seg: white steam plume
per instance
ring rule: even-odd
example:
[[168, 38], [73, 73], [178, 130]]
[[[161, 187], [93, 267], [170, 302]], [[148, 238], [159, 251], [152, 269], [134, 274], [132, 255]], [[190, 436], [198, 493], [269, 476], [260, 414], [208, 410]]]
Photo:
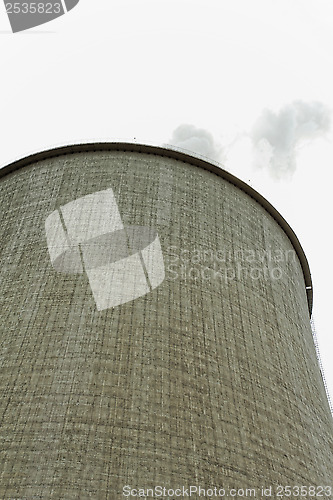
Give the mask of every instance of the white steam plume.
[[255, 166], [268, 168], [272, 176], [278, 178], [285, 176], [291, 176], [296, 169], [296, 162], [297, 150], [301, 143], [305, 141], [311, 141], [317, 137], [322, 136], [330, 130], [330, 111], [327, 106], [319, 102], [311, 102], [296, 101], [282, 108], [278, 114], [266, 109], [256, 122], [250, 135], [255, 149]]
[[197, 128], [193, 125], [187, 124], [182, 124], [175, 129], [169, 142], [169, 145], [178, 147], [185, 150], [201, 155], [209, 159], [219, 162], [223, 161], [223, 148], [215, 142], [213, 135], [205, 129]]

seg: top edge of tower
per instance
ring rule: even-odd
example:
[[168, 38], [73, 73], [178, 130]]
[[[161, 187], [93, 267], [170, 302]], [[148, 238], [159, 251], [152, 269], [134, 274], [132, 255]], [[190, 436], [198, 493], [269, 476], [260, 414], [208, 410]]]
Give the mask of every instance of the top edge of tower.
[[224, 169], [221, 164], [198, 154], [173, 146], [158, 146], [138, 143], [120, 142], [94, 142], [92, 143], [82, 143], [62, 146], [34, 153], [9, 164], [0, 169], [0, 179], [17, 170], [43, 160], [77, 153], [110, 151], [133, 152], [151, 154], [162, 157], [167, 157], [181, 161], [207, 170], [216, 174], [240, 189], [257, 202], [271, 215], [287, 235], [293, 246], [299, 259], [303, 272], [310, 316], [312, 312], [313, 298], [313, 291], [312, 280], [308, 262], [303, 249], [295, 233], [291, 227], [283, 217], [273, 206], [270, 202], [248, 184]]

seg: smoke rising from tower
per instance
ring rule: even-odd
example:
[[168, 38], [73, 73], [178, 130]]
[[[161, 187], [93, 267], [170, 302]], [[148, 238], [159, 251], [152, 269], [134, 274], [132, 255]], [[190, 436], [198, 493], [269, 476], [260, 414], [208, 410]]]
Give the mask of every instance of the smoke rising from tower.
[[281, 178], [285, 176], [290, 176], [295, 172], [296, 168], [297, 151], [301, 143], [307, 142], [323, 136], [330, 130], [331, 117], [329, 108], [324, 104], [320, 102], [305, 102], [298, 100], [284, 107], [277, 113], [272, 112], [271, 110], [265, 109], [255, 123], [250, 135], [254, 146], [255, 156], [254, 163], [256, 167], [262, 167], [267, 168], [272, 176], [276, 178]]
[[178, 147], [201, 155], [216, 161], [221, 161], [223, 157], [223, 149], [214, 139], [213, 135], [208, 131], [202, 128], [198, 128], [190, 124], [181, 124], [175, 129], [169, 142], [170, 144]]

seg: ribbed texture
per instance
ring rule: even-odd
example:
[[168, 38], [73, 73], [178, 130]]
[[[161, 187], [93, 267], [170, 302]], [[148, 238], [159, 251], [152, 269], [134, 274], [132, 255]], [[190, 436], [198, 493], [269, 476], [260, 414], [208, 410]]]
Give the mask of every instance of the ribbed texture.
[[[0, 179], [1, 309], [1, 389], [0, 498], [87, 499], [119, 499], [125, 485], [148, 488], [160, 484], [170, 488], [196, 484], [203, 487], [258, 488], [267, 485], [329, 485], [332, 479], [332, 420], [313, 343], [302, 268], [284, 231], [259, 203], [230, 183], [211, 172], [171, 158], [135, 152], [108, 151], [66, 155], [29, 165]], [[124, 224], [156, 228], [163, 252], [166, 274], [164, 281], [150, 293], [115, 307], [98, 312], [86, 274], [67, 274], [54, 271], [48, 252], [44, 222], [53, 211], [82, 196], [112, 188]], [[243, 270], [228, 282], [212, 272], [235, 268], [239, 263]], [[278, 266], [280, 279], [250, 275], [254, 268], [270, 273]], [[274, 257], [285, 256], [278, 262], [259, 258], [269, 251]], [[251, 263], [247, 252], [255, 252], [256, 260]]]

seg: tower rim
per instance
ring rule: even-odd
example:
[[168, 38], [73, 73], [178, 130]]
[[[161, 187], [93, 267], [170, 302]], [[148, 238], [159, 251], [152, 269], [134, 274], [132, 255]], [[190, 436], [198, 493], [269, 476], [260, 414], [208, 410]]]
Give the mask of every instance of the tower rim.
[[148, 154], [175, 159], [209, 171], [219, 176], [244, 192], [262, 206], [273, 218], [287, 235], [295, 250], [301, 265], [304, 278], [307, 299], [310, 317], [312, 313], [313, 299], [313, 288], [310, 270], [307, 258], [298, 238], [292, 228], [280, 213], [268, 200], [252, 187], [234, 175], [224, 169], [222, 164], [205, 157], [189, 151], [169, 145], [165, 146], [158, 146], [142, 143], [120, 142], [91, 142], [87, 143], [81, 143], [59, 146], [34, 153], [12, 162], [4, 166], [0, 170], [0, 179], [20, 169], [47, 159], [79, 153], [109, 151], [134, 152]]

